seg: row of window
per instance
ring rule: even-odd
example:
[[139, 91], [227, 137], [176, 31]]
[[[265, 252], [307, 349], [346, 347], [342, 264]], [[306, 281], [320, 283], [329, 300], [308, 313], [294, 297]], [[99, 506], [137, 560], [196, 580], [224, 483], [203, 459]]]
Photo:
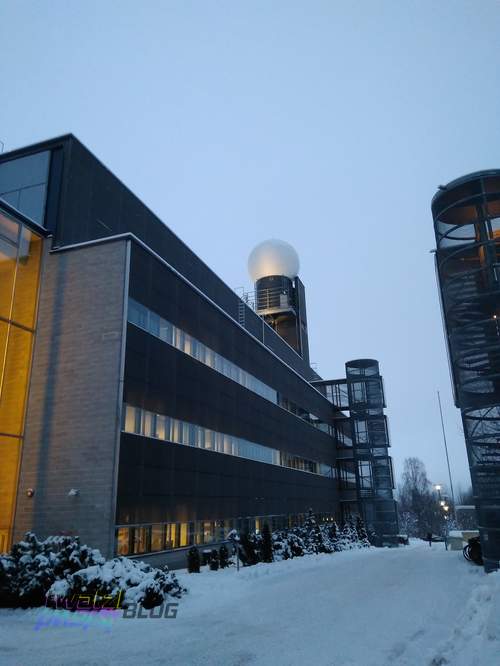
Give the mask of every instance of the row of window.
[[333, 434], [331, 426], [279, 393], [274, 389], [210, 348], [186, 332], [166, 320], [133, 299], [129, 297], [128, 316], [128, 321], [213, 369], [255, 393], [305, 420], [312, 425], [331, 435]]
[[[193, 545], [207, 545], [224, 541], [231, 530], [236, 529], [241, 533], [259, 533], [266, 522], [272, 531], [299, 526], [303, 524], [306, 518], [306, 514], [295, 514], [239, 518], [214, 521], [201, 521], [178, 523], [156, 523], [147, 525], [121, 526], [116, 527], [116, 550], [118, 555], [131, 555], [147, 553], [186, 547]], [[335, 518], [330, 514], [316, 514], [316, 519], [322, 522], [328, 522]]]
[[147, 411], [141, 408], [125, 404], [122, 428], [124, 432], [153, 438], [244, 458], [329, 477], [335, 478], [334, 469], [330, 465], [310, 460], [255, 443], [245, 439], [213, 430], [164, 415]]

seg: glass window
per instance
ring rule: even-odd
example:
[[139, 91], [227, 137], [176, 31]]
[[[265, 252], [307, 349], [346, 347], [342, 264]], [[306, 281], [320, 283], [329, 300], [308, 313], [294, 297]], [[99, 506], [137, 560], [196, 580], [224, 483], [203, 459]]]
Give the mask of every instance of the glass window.
[[125, 410], [124, 421], [124, 428], [125, 432], [131, 433], [135, 433], [136, 413], [136, 408], [126, 404]]
[[165, 526], [165, 530], [166, 548], [171, 549], [179, 547], [179, 533], [178, 524], [174, 523], [170, 523]]
[[361, 489], [372, 489], [372, 476], [371, 463], [368, 461], [359, 461], [358, 465], [360, 481], [360, 485]]
[[172, 325], [167, 321], [160, 317], [159, 330], [159, 335], [160, 339], [169, 344], [172, 344]]
[[0, 437], [0, 546], [5, 551], [9, 540], [11, 522], [12, 522], [15, 505], [19, 459], [21, 446], [21, 439], [14, 437]]
[[19, 250], [19, 256], [17, 268], [12, 317], [14, 321], [23, 325], [29, 328], [34, 328], [35, 322], [39, 272], [42, 246], [42, 239], [33, 233], [25, 227], [22, 228]]
[[151, 530], [151, 551], [159, 551], [164, 549], [164, 530], [162, 524], [153, 524]]
[[10, 320], [11, 316], [11, 310], [16, 268], [17, 247], [0, 238], [0, 316]]
[[166, 439], [165, 426], [165, 416], [161, 415], [156, 415], [156, 426], [155, 437], [164, 440]]
[[3, 433], [21, 436], [23, 431], [24, 409], [31, 356], [31, 350], [33, 334], [25, 330], [11, 325], [9, 330], [2, 388], [0, 399], [0, 421]]
[[132, 323], [146, 330], [148, 326], [148, 312], [146, 308], [138, 303], [132, 299], [129, 299], [128, 320]]
[[130, 532], [129, 528], [119, 528], [117, 531], [117, 554], [125, 556], [129, 554], [130, 550]]
[[136, 554], [147, 552], [149, 549], [149, 545], [150, 527], [133, 527], [133, 553]]
[[367, 420], [356, 420], [355, 423], [356, 435], [356, 439], [358, 444], [365, 444], [369, 442], [368, 429]]
[[180, 526], [180, 532], [179, 547], [184, 547], [189, 545], [190, 544], [189, 535], [188, 523], [181, 523]]
[[156, 337], [160, 337], [160, 317], [156, 314], [150, 311], [149, 316], [149, 332], [156, 336]]
[[12, 243], [17, 245], [18, 241], [19, 232], [20, 224], [8, 218], [0, 213], [0, 237], [11, 242]]
[[50, 151], [46, 151], [8, 161], [0, 164], [0, 197], [21, 212], [39, 224], [43, 224], [44, 219], [45, 201], [50, 155]]
[[214, 523], [211, 521], [204, 521], [202, 524], [202, 529], [203, 543], [206, 544], [213, 542], [214, 538]]
[[156, 418], [155, 414], [146, 411], [144, 412], [143, 427], [143, 434], [147, 437], [151, 437], [156, 431]]
[[353, 402], [366, 402], [366, 390], [364, 382], [355, 382], [351, 384], [352, 395], [353, 397]]

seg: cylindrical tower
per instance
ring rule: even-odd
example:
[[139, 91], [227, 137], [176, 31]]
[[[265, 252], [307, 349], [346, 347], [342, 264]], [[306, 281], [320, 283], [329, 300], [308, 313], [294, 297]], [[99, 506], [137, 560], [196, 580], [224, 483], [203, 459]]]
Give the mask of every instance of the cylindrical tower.
[[307, 329], [307, 323], [304, 286], [298, 278], [299, 266], [299, 258], [294, 248], [286, 242], [274, 238], [261, 243], [254, 248], [249, 257], [248, 264], [249, 272], [255, 284], [255, 304], [257, 313], [308, 363], [309, 359]]
[[436, 240], [436, 267], [440, 288], [441, 302], [456, 404], [461, 411], [482, 546], [485, 571], [492, 571], [500, 568], [500, 277], [500, 169], [474, 173], [453, 181], [439, 191], [432, 200], [432, 210]]

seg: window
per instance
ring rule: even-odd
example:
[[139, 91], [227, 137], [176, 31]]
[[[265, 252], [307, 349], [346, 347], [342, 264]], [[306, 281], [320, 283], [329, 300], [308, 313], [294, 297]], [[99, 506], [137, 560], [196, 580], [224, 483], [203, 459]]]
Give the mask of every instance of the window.
[[133, 533], [133, 553], [136, 554], [143, 553], [149, 551], [150, 547], [150, 542], [149, 538], [150, 534], [150, 527], [132, 527]]
[[180, 535], [179, 546], [182, 547], [188, 546], [190, 544], [189, 535], [189, 524], [187, 523], [181, 523], [180, 526]]
[[50, 156], [50, 152], [46, 151], [8, 161], [0, 164], [0, 197], [14, 208], [42, 226], [44, 222], [45, 205]]
[[0, 316], [10, 319], [12, 301], [14, 286], [14, 281], [16, 272], [17, 254], [17, 248], [16, 246], [0, 237], [0, 282], [1, 286], [0, 293]]
[[151, 531], [151, 551], [159, 551], [164, 549], [164, 532], [162, 524], [153, 524]]
[[368, 425], [366, 420], [355, 420], [356, 440], [357, 444], [365, 444], [369, 443]]
[[332, 477], [333, 473], [331, 466], [327, 464], [305, 459], [285, 453], [269, 447], [224, 433], [218, 432], [163, 415], [157, 414], [125, 404], [123, 411], [123, 431], [127, 433], [136, 434], [184, 445], [205, 449], [228, 455], [238, 456], [248, 459], [278, 465], [325, 476]]
[[130, 532], [129, 528], [119, 528], [117, 531], [117, 551], [118, 555], [128, 555], [130, 551]]
[[178, 537], [178, 525], [175, 523], [170, 523], [165, 526], [165, 540], [166, 548], [169, 549], [177, 548], [179, 540]]
[[366, 402], [366, 388], [364, 382], [352, 382], [351, 387], [353, 402], [363, 403]]
[[133, 299], [129, 297], [128, 321], [174, 347], [255, 393], [305, 420], [313, 426], [333, 436], [333, 429], [330, 424], [324, 422], [316, 416], [280, 395], [274, 389], [202, 343], [192, 336], [154, 313]]
[[360, 486], [361, 490], [367, 490], [372, 489], [373, 485], [372, 476], [372, 469], [370, 461], [358, 461], [358, 468], [359, 472]]

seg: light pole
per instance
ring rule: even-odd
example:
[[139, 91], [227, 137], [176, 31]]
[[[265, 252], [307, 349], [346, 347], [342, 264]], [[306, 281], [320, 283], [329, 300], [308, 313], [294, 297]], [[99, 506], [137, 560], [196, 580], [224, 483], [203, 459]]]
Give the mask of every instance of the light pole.
[[437, 393], [440, 415], [442, 428], [443, 440], [444, 444], [447, 463], [448, 472], [450, 484], [450, 489], [452, 498], [453, 508], [453, 512], [455, 509], [455, 500], [451, 472], [447, 444], [445, 429], [439, 390], [438, 389]]
[[447, 504], [445, 499], [442, 499], [441, 492], [442, 487], [440, 484], [436, 484], [434, 487], [438, 494], [439, 504], [442, 509], [444, 513], [445, 527], [445, 549], [448, 550], [448, 512], [450, 508]]

